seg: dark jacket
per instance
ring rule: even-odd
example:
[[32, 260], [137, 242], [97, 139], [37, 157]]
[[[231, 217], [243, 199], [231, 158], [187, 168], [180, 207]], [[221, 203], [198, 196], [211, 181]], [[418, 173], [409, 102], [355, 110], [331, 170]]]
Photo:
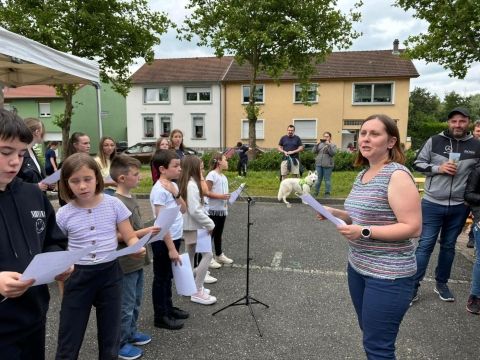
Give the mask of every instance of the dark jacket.
[[[0, 271], [11, 271], [23, 273], [26, 268], [36, 254], [52, 251], [64, 250], [67, 246], [67, 240], [57, 225], [54, 210], [49, 201], [36, 185], [25, 183], [16, 177], [7, 187], [5, 191], [0, 191]], [[44, 325], [49, 301], [49, 294], [47, 285], [32, 286], [20, 297], [7, 299], [0, 304], [0, 345], [7, 344], [37, 330]], [[0, 295], [0, 302], [4, 297]]]
[[480, 166], [476, 166], [474, 170], [470, 174], [468, 178], [466, 187], [465, 192], [465, 201], [470, 205], [474, 218], [475, 222], [480, 221]]
[[[437, 204], [444, 205], [457, 205], [464, 202], [464, 196], [467, 179], [473, 169], [479, 161], [480, 157], [480, 142], [469, 134], [461, 139], [454, 139], [447, 130], [439, 134], [435, 135], [428, 139], [418, 153], [414, 163], [414, 169], [423, 173], [427, 176], [424, 187], [424, 199]], [[457, 165], [457, 173], [453, 176], [439, 172], [439, 166], [448, 161], [450, 152], [460, 153], [460, 159]]]
[[42, 181], [45, 177], [45, 171], [35, 154], [34, 150], [33, 152], [35, 157], [41, 168], [40, 172], [34, 161], [31, 157], [28, 151], [24, 155], [23, 163], [21, 168], [17, 176], [25, 181], [25, 182], [37, 184]]

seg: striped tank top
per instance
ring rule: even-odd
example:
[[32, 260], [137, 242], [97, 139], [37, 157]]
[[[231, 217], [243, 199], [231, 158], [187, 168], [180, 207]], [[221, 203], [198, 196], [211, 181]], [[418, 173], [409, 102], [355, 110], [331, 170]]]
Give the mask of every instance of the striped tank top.
[[[415, 246], [410, 238], [400, 241], [383, 241], [379, 239], [357, 239], [349, 241], [349, 248], [348, 259], [349, 263], [358, 273], [376, 278], [391, 279], [413, 276], [416, 272]], [[396, 223], [397, 219], [388, 202], [388, 188], [391, 176], [397, 170], [404, 171], [412, 176], [408, 169], [400, 164], [392, 162], [385, 165], [376, 176], [366, 183], [362, 183], [363, 176], [367, 170], [363, 170], [357, 175], [350, 193], [345, 202], [345, 209], [351, 218], [353, 223], [362, 226], [377, 226], [388, 225]]]

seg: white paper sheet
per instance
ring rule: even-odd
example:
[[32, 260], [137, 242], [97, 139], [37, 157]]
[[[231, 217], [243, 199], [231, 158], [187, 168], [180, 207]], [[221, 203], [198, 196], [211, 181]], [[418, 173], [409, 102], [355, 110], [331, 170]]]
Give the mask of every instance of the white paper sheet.
[[206, 229], [198, 229], [197, 232], [196, 253], [208, 252], [212, 252], [212, 249], [211, 236]]
[[138, 242], [133, 245], [124, 248], [120, 250], [115, 251], [111, 253], [104, 259], [103, 260], [107, 261], [111, 261], [119, 257], [136, 253], [138, 251], [147, 243], [151, 235], [151, 231], [149, 233], [142, 237]]
[[304, 194], [302, 195], [298, 195], [301, 199], [309, 205], [316, 211], [333, 223], [338, 226], [346, 225], [346, 223], [341, 219], [334, 216], [323, 206], [309, 194]]
[[188, 253], [185, 253], [179, 256], [181, 256], [182, 265], [175, 265], [172, 261], [172, 269], [175, 286], [179, 295], [190, 296], [196, 293], [197, 291], [190, 262]]
[[231, 194], [229, 200], [228, 200], [230, 204], [233, 204], [237, 199], [239, 197], [245, 186], [245, 183], [243, 183], [232, 193]]
[[75, 264], [80, 259], [96, 249], [96, 246], [89, 246], [89, 247], [82, 249], [68, 251], [46, 252], [48, 253], [37, 254], [30, 263], [21, 276], [21, 280], [26, 280], [35, 279], [34, 286], [50, 283], [54, 281], [56, 276], [67, 270], [70, 266]]
[[160, 232], [151, 239], [150, 243], [160, 240], [162, 240], [174, 222], [180, 210], [180, 205], [173, 208], [162, 208], [159, 213], [153, 225], [161, 228]]
[[61, 169], [60, 169], [56, 171], [55, 172], [44, 179], [43, 178], [42, 182], [48, 185], [51, 185], [56, 183], [59, 181], [61, 172]]

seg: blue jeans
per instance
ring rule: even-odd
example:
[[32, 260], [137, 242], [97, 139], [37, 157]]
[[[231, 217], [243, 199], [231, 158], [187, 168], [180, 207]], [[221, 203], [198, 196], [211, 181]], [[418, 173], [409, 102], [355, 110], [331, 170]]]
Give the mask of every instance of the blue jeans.
[[134, 336], [137, 331], [137, 322], [143, 294], [144, 274], [142, 269], [125, 274], [124, 274], [122, 286], [121, 322], [121, 347], [130, 341]]
[[438, 236], [440, 233], [440, 249], [437, 266], [435, 270], [435, 280], [439, 283], [446, 284], [450, 278], [451, 270], [455, 254], [455, 246], [457, 238], [461, 232], [469, 212], [469, 207], [463, 204], [449, 206], [436, 204], [424, 199], [422, 201], [422, 216], [423, 220], [422, 227], [422, 231], [418, 246], [416, 250], [417, 270], [415, 277], [415, 286], [417, 289], [420, 285], [420, 281], [424, 278], [430, 257], [437, 241]]
[[315, 195], [318, 195], [321, 185], [323, 178], [325, 179], [325, 194], [328, 195], [331, 193], [331, 176], [333, 169], [334, 168], [328, 167], [316, 166], [316, 170], [318, 177], [318, 179], [314, 186], [315, 191]]
[[476, 223], [473, 227], [473, 229], [475, 240], [475, 248], [476, 254], [475, 263], [473, 267], [472, 276], [471, 294], [480, 297], [480, 229]]
[[348, 265], [348, 282], [351, 298], [356, 311], [359, 324], [363, 334], [363, 345], [368, 359], [395, 359], [395, 343], [401, 322], [405, 314], [408, 310], [413, 290], [413, 277], [399, 278], [394, 280], [373, 278], [373, 277], [362, 275]]

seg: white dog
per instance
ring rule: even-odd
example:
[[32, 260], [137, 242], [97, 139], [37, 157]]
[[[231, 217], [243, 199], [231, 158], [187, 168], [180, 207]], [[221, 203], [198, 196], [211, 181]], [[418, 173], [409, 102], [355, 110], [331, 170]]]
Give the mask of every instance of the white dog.
[[316, 172], [309, 171], [307, 176], [303, 179], [297, 178], [288, 178], [281, 181], [278, 193], [278, 201], [284, 200], [283, 201], [286, 205], [287, 203], [287, 207], [291, 207], [291, 204], [285, 199], [293, 192], [304, 194], [309, 194], [311, 186], [317, 181], [318, 177]]

